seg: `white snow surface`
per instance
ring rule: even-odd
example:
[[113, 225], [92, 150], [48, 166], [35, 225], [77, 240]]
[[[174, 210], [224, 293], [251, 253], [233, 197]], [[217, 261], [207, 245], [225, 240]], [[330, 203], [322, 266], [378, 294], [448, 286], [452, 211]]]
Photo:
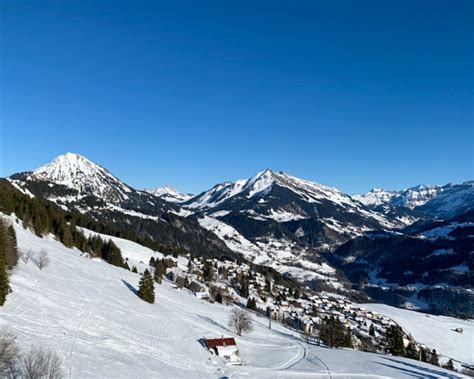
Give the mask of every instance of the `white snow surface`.
[[192, 194], [182, 193], [178, 191], [173, 187], [169, 185], [164, 186], [151, 189], [145, 189], [144, 191], [159, 197], [169, 202], [178, 203], [186, 201], [192, 198], [193, 196]]
[[[370, 310], [378, 312], [389, 317], [402, 327], [405, 332], [411, 334], [416, 341], [425, 345], [441, 354], [467, 364], [474, 365], [474, 320], [465, 320], [444, 316], [436, 316], [408, 310], [397, 308], [383, 304], [364, 304], [364, 307]], [[463, 334], [453, 331], [457, 328], [463, 328]]]
[[127, 193], [131, 193], [132, 189], [116, 178], [104, 168], [92, 162], [79, 154], [67, 153], [57, 157], [52, 161], [45, 165], [33, 171], [30, 175], [31, 178], [53, 182], [71, 188], [75, 189], [81, 194], [90, 192], [94, 195], [100, 198], [105, 199], [112, 195], [116, 199], [117, 197], [123, 200], [128, 198]]
[[412, 209], [425, 204], [432, 199], [445, 190], [447, 186], [430, 185], [432, 186], [424, 185], [419, 185], [417, 186], [398, 191], [391, 191], [378, 188], [374, 188], [370, 191], [364, 194], [359, 194], [352, 196], [355, 199], [368, 206], [376, 206], [396, 202], [396, 205], [400, 205], [410, 209]]
[[146, 267], [148, 269], [150, 258], [161, 259], [165, 256], [161, 253], [129, 240], [113, 236], [98, 233], [82, 227], [77, 227], [83, 232], [86, 237], [94, 236], [98, 236], [106, 241], [111, 239], [121, 251], [123, 259], [126, 259], [131, 269], [133, 266], [137, 267], [138, 271], [143, 272]]
[[335, 288], [340, 288], [341, 284], [335, 277], [335, 270], [326, 263], [319, 264], [306, 259], [304, 256], [305, 251], [287, 240], [267, 239], [255, 242], [250, 241], [240, 234], [236, 229], [222, 221], [208, 216], [204, 216], [198, 220], [201, 226], [211, 231], [221, 239], [233, 251], [241, 254], [247, 259], [254, 263], [271, 267], [283, 274], [288, 273], [294, 278], [303, 282], [315, 279], [322, 279]]
[[151, 305], [139, 299], [134, 292], [140, 275], [109, 265], [102, 261], [88, 259], [75, 249], [68, 249], [51, 237], [41, 238], [15, 224], [20, 251], [33, 250], [36, 254], [42, 249], [47, 249], [51, 261], [49, 266], [40, 271], [31, 261], [27, 265], [20, 261], [11, 276], [12, 293], [8, 296], [6, 304], [1, 308], [0, 325], [8, 328], [17, 336], [20, 347], [25, 350], [32, 346], [40, 346], [55, 350], [62, 359], [66, 376], [70, 378], [217, 378], [221, 377], [244, 378], [363, 378], [454, 377], [452, 372], [433, 366], [406, 359], [360, 352], [347, 349], [329, 349], [306, 344], [292, 331], [274, 322], [272, 331], [267, 328], [267, 319], [253, 315], [254, 329], [250, 334], [235, 338], [244, 366], [229, 367], [219, 358], [212, 357], [197, 341], [203, 337], [234, 336], [226, 327], [231, 306], [212, 304], [199, 300], [186, 290], [179, 290], [167, 282], [156, 286], [156, 303]]

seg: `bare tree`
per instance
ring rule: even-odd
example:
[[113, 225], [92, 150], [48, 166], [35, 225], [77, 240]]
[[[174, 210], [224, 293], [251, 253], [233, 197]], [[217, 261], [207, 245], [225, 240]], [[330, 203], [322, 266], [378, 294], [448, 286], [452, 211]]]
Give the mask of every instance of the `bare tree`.
[[48, 254], [46, 250], [42, 249], [40, 252], [36, 262], [37, 267], [41, 270], [49, 265], [50, 261]]
[[19, 351], [16, 344], [16, 338], [11, 332], [6, 329], [0, 329], [0, 377], [14, 378], [19, 376], [19, 369], [18, 365], [19, 355]]
[[29, 264], [27, 263], [32, 259], [33, 255], [33, 254], [32, 250], [29, 250], [25, 253], [21, 253], [21, 255], [20, 255], [22, 260], [25, 264]]
[[62, 367], [61, 360], [57, 354], [48, 350], [43, 350], [40, 348], [32, 348], [29, 353], [23, 356], [21, 360], [22, 378], [29, 379], [47, 378], [48, 379], [58, 379], [64, 377], [64, 373]]
[[252, 319], [250, 315], [247, 311], [241, 309], [235, 308], [231, 312], [229, 320], [229, 326], [235, 331], [238, 336], [242, 336], [242, 332], [249, 332], [253, 330]]

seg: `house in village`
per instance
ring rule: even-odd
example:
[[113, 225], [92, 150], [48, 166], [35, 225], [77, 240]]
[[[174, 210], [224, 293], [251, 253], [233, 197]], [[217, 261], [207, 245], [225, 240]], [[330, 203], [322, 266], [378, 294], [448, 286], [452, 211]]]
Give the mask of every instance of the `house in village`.
[[241, 365], [242, 363], [240, 358], [238, 349], [234, 338], [226, 338], [223, 337], [219, 338], [205, 338], [204, 342], [212, 355], [223, 357], [230, 365]]

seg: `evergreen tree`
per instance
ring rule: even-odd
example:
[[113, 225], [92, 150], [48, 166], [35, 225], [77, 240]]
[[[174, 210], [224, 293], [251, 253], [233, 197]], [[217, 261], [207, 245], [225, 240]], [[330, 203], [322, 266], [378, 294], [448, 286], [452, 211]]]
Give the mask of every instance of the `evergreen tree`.
[[133, 266], [132, 271], [134, 273], [138, 273], [136, 266]]
[[375, 329], [373, 323], [372, 323], [369, 328], [369, 335], [375, 337]]
[[390, 326], [387, 331], [387, 350], [390, 354], [398, 356], [404, 356], [405, 352], [403, 340], [403, 334], [401, 328], [398, 326]]
[[348, 347], [352, 346], [352, 340], [351, 336], [350, 331], [346, 332], [344, 326], [338, 318], [331, 317], [323, 319], [320, 330], [320, 335], [321, 341], [331, 348], [335, 347], [348, 346]]
[[270, 294], [271, 292], [271, 281], [267, 278], [265, 281], [265, 291]]
[[411, 341], [410, 341], [406, 349], [406, 357], [412, 359], [418, 360], [419, 358], [419, 353], [416, 348], [416, 345]]
[[150, 272], [146, 269], [141, 278], [139, 283], [139, 287], [138, 296], [143, 300], [152, 304], [153, 304], [155, 300], [154, 287], [154, 283], [152, 278]]
[[160, 283], [162, 282], [162, 279], [166, 272], [166, 267], [163, 261], [161, 260], [157, 260], [155, 264], [154, 277], [155, 282]]
[[149, 266], [151, 267], [155, 267], [156, 263], [155, 258], [152, 256], [149, 261]]
[[0, 305], [3, 305], [10, 290], [9, 281], [8, 271], [8, 267], [6, 259], [7, 243], [7, 239], [6, 230], [4, 224], [0, 219]]
[[438, 366], [439, 364], [439, 358], [437, 353], [435, 349], [433, 349], [430, 355], [430, 364]]
[[222, 305], [223, 297], [222, 299], [222, 294], [219, 292], [218, 292], [215, 297], [215, 301], [218, 303], [221, 303]]
[[345, 334], [344, 338], [344, 342], [342, 346], [344, 347], [351, 348], [353, 347], [352, 340], [352, 334], [350, 330], [348, 329]]
[[112, 240], [107, 241], [102, 247], [101, 252], [102, 258], [110, 264], [121, 267], [125, 266], [124, 265], [124, 264], [120, 249], [118, 248]]
[[454, 365], [452, 359], [449, 359], [448, 361], [443, 367], [450, 370], [455, 371]]
[[420, 352], [421, 357], [421, 361], [424, 362], [428, 362], [428, 355], [426, 349], [421, 348], [421, 354]]
[[249, 295], [249, 284], [247, 278], [244, 276], [242, 276], [240, 284], [240, 295], [245, 298], [247, 298]]
[[252, 310], [256, 310], [257, 306], [256, 308], [256, 301], [253, 297], [251, 298], [249, 297], [247, 301], [247, 305], [246, 306], [247, 308]]

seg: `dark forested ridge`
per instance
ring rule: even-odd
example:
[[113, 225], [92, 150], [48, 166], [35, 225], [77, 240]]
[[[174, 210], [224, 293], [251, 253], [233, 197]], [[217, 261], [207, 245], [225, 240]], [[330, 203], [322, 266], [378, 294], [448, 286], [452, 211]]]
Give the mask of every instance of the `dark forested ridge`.
[[[175, 255], [189, 253], [194, 256], [215, 257], [227, 257], [231, 259], [242, 259], [226, 248], [223, 242], [219, 240], [210, 232], [201, 228], [196, 220], [188, 220], [184, 223], [180, 217], [171, 213], [163, 214], [164, 222], [157, 225], [156, 221], [129, 216], [117, 211], [110, 211], [94, 214], [82, 214], [74, 210], [66, 211], [57, 205], [41, 197], [31, 197], [14, 188], [6, 179], [0, 179], [0, 210], [7, 215], [13, 213], [27, 226], [32, 228], [37, 235], [41, 236], [47, 233], [52, 233], [66, 246], [70, 247], [75, 246], [80, 250], [101, 257], [110, 262], [120, 266], [121, 259], [115, 252], [119, 249], [111, 242], [106, 242], [96, 238], [86, 238], [76, 226], [84, 227], [96, 232], [127, 239], [163, 253]], [[209, 244], [209, 238], [216, 243]]]

